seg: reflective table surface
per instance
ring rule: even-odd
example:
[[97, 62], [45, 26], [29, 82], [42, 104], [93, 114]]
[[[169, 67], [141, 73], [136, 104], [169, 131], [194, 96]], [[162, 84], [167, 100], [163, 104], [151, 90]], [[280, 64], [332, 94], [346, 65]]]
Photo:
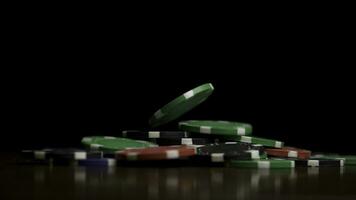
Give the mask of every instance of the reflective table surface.
[[202, 199], [356, 199], [356, 167], [348, 166], [341, 168], [306, 168], [284, 169], [253, 169], [194, 167], [109, 167], [86, 167], [64, 166], [32, 165], [19, 165], [5, 162], [3, 158], [0, 162], [0, 200], [17, 199], [59, 199], [63, 200], [76, 199]]

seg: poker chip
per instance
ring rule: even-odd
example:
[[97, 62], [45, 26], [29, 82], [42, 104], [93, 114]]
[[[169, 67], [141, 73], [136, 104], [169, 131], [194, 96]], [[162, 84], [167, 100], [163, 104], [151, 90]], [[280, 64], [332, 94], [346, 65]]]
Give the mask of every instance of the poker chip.
[[120, 159], [129, 160], [159, 160], [176, 159], [183, 158], [195, 155], [195, 149], [191, 147], [184, 145], [178, 145], [176, 146], [168, 146], [154, 147], [139, 149], [132, 149], [121, 151], [120, 151], [116, 154], [116, 158], [120, 160]]
[[210, 83], [206, 83], [188, 91], [181, 95], [165, 105], [154, 113], [152, 117], [150, 118], [149, 123], [152, 127], [156, 127], [167, 123], [178, 118], [195, 107], [200, 104], [204, 101], [211, 95], [214, 90], [214, 86]]
[[147, 141], [139, 140], [134, 140], [126, 138], [113, 137], [109, 136], [87, 136], [89, 137], [84, 137], [82, 140], [82, 144], [86, 145], [92, 149], [105, 150], [110, 150], [114, 151], [133, 148], [138, 148], [153, 147], [158, 146], [155, 144]]
[[296, 166], [295, 161], [291, 160], [271, 160], [267, 159], [269, 160], [234, 160], [230, 161], [229, 166], [233, 167], [244, 168], [249, 168], [264, 169], [268, 169], [293, 168]]
[[189, 120], [191, 121], [187, 121], [179, 122], [179, 127], [181, 130], [200, 133], [203, 134], [224, 135], [230, 135], [234, 136], [235, 135], [241, 136], [242, 135], [250, 135], [252, 132], [252, 127], [250, 124], [237, 122], [225, 121], [221, 121], [199, 120]]
[[309, 159], [311, 155], [311, 151], [292, 147], [281, 147], [283, 148], [276, 149], [266, 148], [265, 150], [267, 154], [267, 155], [271, 156], [280, 157], [293, 158], [304, 159]]
[[104, 154], [100, 151], [89, 151], [71, 148], [55, 148], [53, 149], [32, 150], [25, 150], [21, 151], [21, 155], [25, 158], [27, 158], [37, 160], [55, 159], [58, 160], [62, 159], [65, 160], [81, 160], [89, 158], [102, 158]]

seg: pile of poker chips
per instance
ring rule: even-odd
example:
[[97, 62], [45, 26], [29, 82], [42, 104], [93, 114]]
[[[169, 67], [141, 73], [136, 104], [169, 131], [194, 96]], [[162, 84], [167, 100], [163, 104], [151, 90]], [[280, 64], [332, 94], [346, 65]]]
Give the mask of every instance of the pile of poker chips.
[[[252, 136], [252, 125], [247, 123], [227, 121], [195, 120], [178, 122], [178, 130], [168, 131], [125, 130], [116, 137], [110, 136], [86, 136], [81, 141], [85, 149], [58, 149], [22, 150], [19, 163], [58, 164], [70, 164], [82, 166], [149, 166], [153, 165], [184, 166], [216, 166], [250, 168], [283, 168], [306, 167], [341, 167], [345, 165], [356, 165], [356, 156], [324, 155], [312, 155], [311, 151], [297, 148], [284, 146], [284, 142], [276, 140]], [[207, 83], [193, 89], [176, 98], [155, 112], [149, 120], [150, 127], [156, 128], [178, 118], [204, 101], [213, 93], [214, 89], [211, 83]]]

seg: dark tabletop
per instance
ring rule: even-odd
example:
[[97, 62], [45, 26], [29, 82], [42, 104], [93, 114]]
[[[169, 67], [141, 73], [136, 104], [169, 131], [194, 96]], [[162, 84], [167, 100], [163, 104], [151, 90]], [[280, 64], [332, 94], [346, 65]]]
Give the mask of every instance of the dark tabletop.
[[257, 170], [251, 169], [195, 167], [116, 167], [109, 168], [105, 167], [88, 167], [33, 165], [19, 165], [12, 162], [13, 154], [1, 154], [0, 167], [0, 199], [59, 199], [63, 200], [78, 199], [205, 199], [265, 199], [269, 198], [278, 199], [356, 199], [356, 167], [346, 166], [342, 168], [308, 168]]

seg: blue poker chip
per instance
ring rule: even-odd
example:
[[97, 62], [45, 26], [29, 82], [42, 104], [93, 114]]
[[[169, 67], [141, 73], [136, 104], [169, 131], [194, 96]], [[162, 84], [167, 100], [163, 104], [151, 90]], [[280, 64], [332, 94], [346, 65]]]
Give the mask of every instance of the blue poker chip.
[[78, 160], [77, 162], [79, 166], [105, 166], [109, 167], [112, 166], [116, 166], [116, 160], [111, 158], [94, 158], [90, 159]]

